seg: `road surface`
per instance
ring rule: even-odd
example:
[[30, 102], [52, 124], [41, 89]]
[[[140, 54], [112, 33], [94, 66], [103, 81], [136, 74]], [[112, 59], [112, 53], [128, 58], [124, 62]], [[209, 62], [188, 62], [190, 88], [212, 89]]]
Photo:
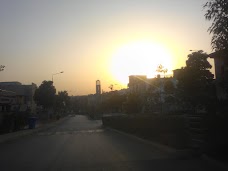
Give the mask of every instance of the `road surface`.
[[51, 171], [65, 171], [76, 170], [80, 171], [89, 170], [119, 170], [136, 170], [165, 171], [169, 170], [182, 171], [193, 171], [214, 170], [219, 171], [218, 167], [206, 161], [199, 159], [194, 159], [184, 160], [178, 159], [173, 155], [167, 152], [160, 150], [151, 144], [137, 139], [133, 137], [124, 135], [114, 131], [103, 128], [101, 121], [96, 121], [90, 120], [85, 116], [77, 115], [68, 118], [56, 126], [48, 130], [14, 140], [10, 142], [0, 144], [0, 170], [3, 171], [20, 170], [24, 171], [28, 170]]

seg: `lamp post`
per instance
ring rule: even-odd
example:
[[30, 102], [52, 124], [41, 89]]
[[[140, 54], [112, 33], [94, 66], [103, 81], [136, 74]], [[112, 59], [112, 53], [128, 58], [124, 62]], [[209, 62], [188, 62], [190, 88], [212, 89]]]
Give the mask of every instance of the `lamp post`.
[[203, 50], [195, 50], [191, 49], [188, 51], [195, 52], [199, 52]]
[[52, 83], [53, 81], [53, 76], [59, 74], [63, 73], [63, 71], [60, 72], [52, 74]]

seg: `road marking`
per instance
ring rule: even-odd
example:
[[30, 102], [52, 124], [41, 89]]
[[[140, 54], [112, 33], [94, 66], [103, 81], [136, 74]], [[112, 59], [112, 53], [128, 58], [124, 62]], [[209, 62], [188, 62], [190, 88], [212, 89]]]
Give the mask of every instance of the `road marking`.
[[63, 131], [49, 132], [39, 132], [38, 135], [43, 136], [57, 135], [61, 135], [74, 134], [89, 134], [103, 132], [105, 131], [102, 129], [96, 129], [94, 130], [84, 130], [70, 131]]

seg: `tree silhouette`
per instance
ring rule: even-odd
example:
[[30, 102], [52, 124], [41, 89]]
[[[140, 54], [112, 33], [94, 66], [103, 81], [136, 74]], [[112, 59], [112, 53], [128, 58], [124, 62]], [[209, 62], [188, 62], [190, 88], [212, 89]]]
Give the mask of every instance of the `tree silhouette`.
[[128, 94], [127, 100], [125, 104], [125, 107], [126, 113], [131, 114], [135, 113], [139, 113], [141, 109], [141, 102], [142, 102], [139, 94], [137, 93], [132, 93]]
[[66, 110], [69, 106], [70, 101], [70, 97], [68, 95], [67, 91], [59, 91], [55, 98], [55, 110], [58, 112], [65, 112]]
[[114, 87], [112, 83], [109, 87], [110, 90], [112, 91]]
[[0, 65], [0, 71], [3, 71], [5, 67], [4, 65]]
[[117, 92], [119, 91], [113, 91], [109, 93], [106, 96], [105, 100], [102, 101], [101, 107], [104, 113], [105, 112], [122, 112], [122, 106], [123, 104], [126, 100], [126, 95], [121, 95]]
[[166, 73], [167, 73], [168, 69], [164, 68], [164, 66], [160, 64], [160, 66], [159, 64], [156, 71], [159, 73], [163, 73], [164, 74], [164, 78]]
[[55, 98], [56, 89], [55, 88], [52, 81], [43, 81], [41, 85], [37, 88], [34, 95], [34, 99], [38, 105], [41, 105], [46, 109], [50, 107], [53, 107], [54, 102]]
[[212, 21], [212, 25], [210, 26], [208, 30], [211, 35], [211, 33], [213, 34], [211, 42], [212, 48], [216, 50], [228, 49], [228, 1], [226, 0], [211, 0], [207, 2], [206, 2], [204, 6], [207, 10], [205, 16], [206, 20]]
[[173, 94], [175, 90], [175, 88], [173, 82], [170, 80], [166, 80], [164, 83], [164, 90], [166, 94]]
[[182, 68], [179, 73], [177, 78], [178, 80], [178, 87], [179, 95], [182, 100], [182, 102], [184, 102], [188, 104], [195, 109], [200, 105], [204, 106], [208, 106], [208, 102], [213, 102], [209, 100], [214, 98], [213, 85], [212, 83], [213, 79], [213, 74], [208, 70], [212, 67], [210, 64], [207, 60], [208, 55], [202, 51], [198, 51], [196, 52], [192, 52], [194, 53], [188, 55], [188, 58], [186, 62], [186, 67]]

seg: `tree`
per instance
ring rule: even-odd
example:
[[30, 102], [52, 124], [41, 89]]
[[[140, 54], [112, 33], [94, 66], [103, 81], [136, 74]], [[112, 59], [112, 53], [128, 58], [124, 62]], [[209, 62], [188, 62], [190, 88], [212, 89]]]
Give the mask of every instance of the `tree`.
[[55, 88], [52, 81], [43, 81], [41, 85], [37, 88], [34, 95], [34, 99], [38, 105], [41, 105], [46, 109], [50, 107], [53, 107], [54, 102], [55, 98], [56, 89]]
[[131, 114], [139, 113], [141, 110], [141, 105], [142, 99], [141, 99], [139, 94], [137, 93], [131, 93], [129, 94], [128, 94], [126, 103], [124, 105], [126, 113]]
[[207, 10], [205, 16], [206, 20], [212, 21], [212, 25], [210, 26], [208, 30], [211, 35], [211, 33], [213, 34], [211, 42], [212, 48], [216, 50], [228, 49], [228, 1], [226, 0], [211, 0], [207, 2], [206, 2], [204, 6]]
[[181, 98], [182, 102], [184, 102], [195, 109], [200, 106], [208, 106], [208, 102], [213, 102], [209, 100], [214, 98], [214, 94], [212, 80], [213, 82], [213, 75], [210, 71], [211, 67], [212, 67], [208, 61], [207, 60], [208, 55], [201, 50], [200, 51], [194, 52], [193, 53], [188, 55], [188, 58], [186, 62], [186, 67], [182, 68], [179, 73], [177, 78], [178, 80], [178, 86], [179, 98]]
[[165, 101], [166, 102], [171, 103], [175, 103], [176, 100], [174, 95], [176, 90], [176, 89], [173, 82], [169, 79], [165, 81], [164, 84]]
[[163, 73], [164, 74], [164, 78], [166, 73], [167, 73], [168, 69], [164, 68], [164, 66], [160, 64], [160, 66], [159, 64], [156, 71], [159, 73]]
[[4, 65], [0, 65], [0, 71], [3, 71], [5, 67]]
[[113, 85], [112, 83], [108, 88], [112, 91], [114, 86]]
[[166, 94], [173, 94], [175, 90], [175, 87], [172, 81], [169, 79], [170, 80], [166, 80], [164, 83], [164, 90]]
[[68, 95], [67, 91], [59, 91], [55, 98], [55, 109], [59, 111], [67, 110], [66, 109], [68, 106], [69, 108], [70, 97]]
[[[162, 109], [162, 87], [163, 87], [161, 78], [154, 78], [152, 82], [150, 84], [148, 89], [146, 93], [146, 112], [162, 112], [161, 107]], [[163, 65], [159, 65], [157, 70], [158, 72], [159, 67]], [[161, 68], [163, 68], [162, 66]]]
[[102, 112], [116, 112], [114, 113], [122, 112], [122, 108], [123, 104], [126, 100], [126, 95], [121, 95], [117, 92], [119, 91], [114, 91], [107, 93], [107, 94], [105, 98], [104, 97], [102, 103], [100, 107], [102, 108], [100, 109], [104, 111]]

